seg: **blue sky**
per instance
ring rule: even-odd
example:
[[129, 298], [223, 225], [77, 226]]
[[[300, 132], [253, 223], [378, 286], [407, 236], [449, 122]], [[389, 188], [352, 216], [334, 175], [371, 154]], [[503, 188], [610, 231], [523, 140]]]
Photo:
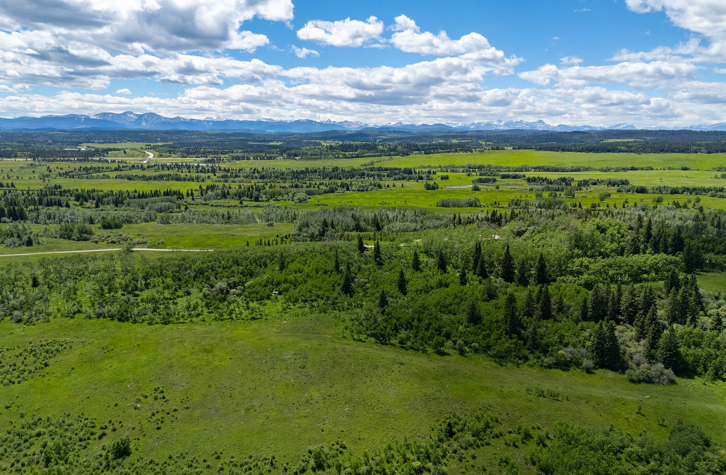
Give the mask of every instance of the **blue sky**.
[[682, 126], [725, 122], [726, 5], [720, 0], [666, 0], [460, 1], [452, 2], [399, 0], [361, 2], [280, 0], [38, 0], [0, 3], [0, 117], [113, 111], [155, 112], [170, 116], [333, 120], [371, 123], [470, 123], [501, 120], [542, 120], [551, 124], [593, 125]]

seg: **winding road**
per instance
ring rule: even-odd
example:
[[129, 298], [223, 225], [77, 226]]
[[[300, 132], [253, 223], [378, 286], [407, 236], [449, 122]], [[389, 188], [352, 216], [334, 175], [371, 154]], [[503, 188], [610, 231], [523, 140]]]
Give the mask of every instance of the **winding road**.
[[146, 164], [147, 163], [152, 159], [154, 158], [154, 154], [148, 151], [146, 151], [144, 152], [148, 155], [147, 157], [142, 163]]

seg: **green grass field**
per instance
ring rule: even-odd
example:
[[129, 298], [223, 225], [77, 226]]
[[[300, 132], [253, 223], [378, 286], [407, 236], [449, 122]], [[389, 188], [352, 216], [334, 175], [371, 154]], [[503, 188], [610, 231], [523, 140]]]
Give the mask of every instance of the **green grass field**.
[[[701, 425], [719, 443], [726, 442], [722, 428], [726, 420], [724, 383], [706, 384], [698, 380], [680, 380], [676, 386], [634, 385], [622, 376], [607, 372], [587, 376], [584, 372], [502, 367], [484, 358], [428, 355], [342, 338], [334, 319], [319, 315], [303, 315], [294, 311], [253, 323], [182, 326], [148, 326], [76, 319], [26, 327], [0, 322], [0, 346], [23, 347], [29, 342], [52, 338], [71, 341], [73, 349], [58, 355], [38, 377], [0, 390], [0, 424], [7, 427], [23, 413], [30, 417], [82, 412], [84, 416], [121, 421], [129, 434], [139, 438], [138, 448], [144, 455], [163, 458], [169, 453], [207, 454], [213, 449], [235, 454], [261, 453], [292, 461], [311, 446], [343, 439], [355, 453], [381, 447], [394, 438], [423, 436], [434, 421], [450, 411], [466, 412], [487, 407], [500, 414], [506, 428], [514, 428], [521, 422], [549, 427], [561, 419], [596, 427], [614, 425], [636, 435], [644, 430], [656, 437], [665, 437], [668, 429], [658, 422], [663, 417], [668, 427], [678, 418]], [[151, 411], [171, 412], [159, 431], [147, 420]], [[537, 398], [526, 390], [537, 387], [558, 392], [559, 399]], [[163, 385], [168, 403], [143, 397]]]

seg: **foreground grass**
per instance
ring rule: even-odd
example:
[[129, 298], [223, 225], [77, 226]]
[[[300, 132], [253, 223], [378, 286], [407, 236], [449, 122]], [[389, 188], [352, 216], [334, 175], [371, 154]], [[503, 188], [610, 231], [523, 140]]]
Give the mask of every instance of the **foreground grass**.
[[[707, 385], [698, 380], [682, 380], [670, 387], [630, 384], [624, 376], [605, 371], [591, 376], [581, 372], [505, 367], [483, 358], [425, 354], [342, 338], [333, 318], [288, 310], [282, 317], [273, 316], [253, 323], [220, 323], [180, 326], [148, 326], [76, 319], [25, 327], [7, 322], [0, 323], [0, 346], [24, 348], [29, 342], [57, 339], [70, 341], [74, 347], [51, 360], [50, 366], [26, 382], [3, 387], [0, 393], [0, 429], [4, 430], [19, 422], [21, 417], [76, 415], [123, 422], [123, 431], [133, 437], [140, 456], [163, 458], [170, 453], [208, 454], [221, 449], [228, 453], [275, 454], [284, 461], [305, 452], [309, 446], [344, 439], [354, 452], [379, 448], [395, 438], [423, 436], [441, 415], [453, 411], [466, 412], [488, 406], [502, 417], [505, 427], [516, 427], [520, 422], [548, 427], [562, 420], [598, 427], [612, 424], [637, 436], [642, 430], [662, 439], [678, 418], [698, 424], [721, 445], [726, 441], [722, 427], [726, 421], [725, 386], [721, 383]], [[529, 394], [527, 389], [536, 387], [560, 393], [557, 398], [542, 398]], [[164, 387], [167, 402], [153, 399], [154, 388]], [[169, 411], [163, 423], [154, 422], [151, 412]], [[101, 441], [95, 441], [90, 449], [100, 449]]]

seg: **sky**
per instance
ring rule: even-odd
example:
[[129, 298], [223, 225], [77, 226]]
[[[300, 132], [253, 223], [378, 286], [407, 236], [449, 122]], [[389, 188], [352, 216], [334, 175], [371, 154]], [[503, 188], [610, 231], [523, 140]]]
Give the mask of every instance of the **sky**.
[[333, 0], [0, 0], [0, 117], [130, 112], [201, 118], [348, 121], [370, 124], [419, 123], [473, 124], [492, 121], [543, 121], [549, 124], [608, 126], [625, 123], [643, 127], [679, 127], [726, 122], [726, 0], [461, 0], [445, 2], [429, 0], [345, 1]]

